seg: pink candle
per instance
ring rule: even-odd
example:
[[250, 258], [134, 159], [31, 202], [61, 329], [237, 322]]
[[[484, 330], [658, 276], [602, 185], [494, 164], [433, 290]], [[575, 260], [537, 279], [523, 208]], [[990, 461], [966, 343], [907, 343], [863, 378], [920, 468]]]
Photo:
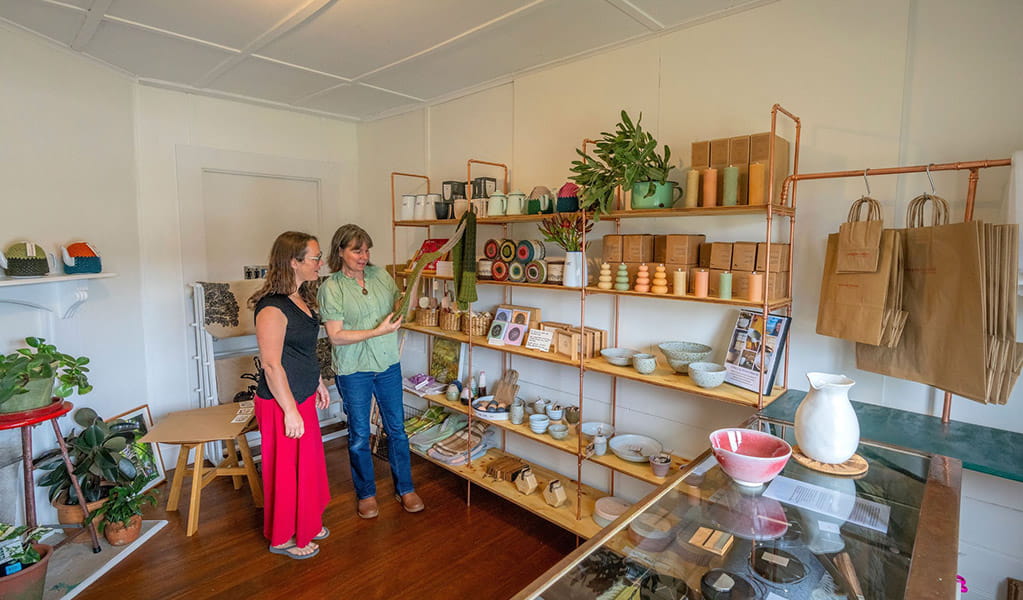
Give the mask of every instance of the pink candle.
[[694, 270], [694, 296], [700, 298], [705, 298], [708, 296], [709, 278], [709, 270], [701, 268]]
[[749, 290], [749, 300], [756, 301], [762, 301], [763, 299], [764, 278], [763, 273], [753, 272], [750, 277]]
[[713, 207], [716, 205], [717, 191], [717, 177], [718, 171], [714, 168], [708, 168], [703, 171], [702, 207]]

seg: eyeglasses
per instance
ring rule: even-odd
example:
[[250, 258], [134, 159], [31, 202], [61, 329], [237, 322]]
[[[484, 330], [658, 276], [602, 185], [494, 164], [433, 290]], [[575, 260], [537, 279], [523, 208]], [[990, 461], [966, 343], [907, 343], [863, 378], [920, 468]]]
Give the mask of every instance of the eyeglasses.
[[303, 259], [304, 260], [311, 260], [314, 262], [321, 262], [323, 258], [322, 252], [321, 254], [313, 256], [308, 256]]

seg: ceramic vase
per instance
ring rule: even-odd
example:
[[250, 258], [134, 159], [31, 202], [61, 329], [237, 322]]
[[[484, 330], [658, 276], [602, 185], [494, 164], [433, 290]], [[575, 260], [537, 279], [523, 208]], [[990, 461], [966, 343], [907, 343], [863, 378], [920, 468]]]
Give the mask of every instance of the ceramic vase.
[[855, 382], [844, 375], [811, 372], [807, 374], [810, 390], [798, 408], [795, 417], [795, 434], [797, 443], [803, 454], [816, 461], [831, 464], [842, 464], [855, 454], [859, 441], [860, 431], [857, 417], [850, 403], [849, 391]]
[[563, 278], [563, 285], [566, 287], [572, 287], [576, 288], [581, 287], [586, 283], [586, 269], [585, 256], [583, 252], [573, 252], [569, 251], [566, 255]]

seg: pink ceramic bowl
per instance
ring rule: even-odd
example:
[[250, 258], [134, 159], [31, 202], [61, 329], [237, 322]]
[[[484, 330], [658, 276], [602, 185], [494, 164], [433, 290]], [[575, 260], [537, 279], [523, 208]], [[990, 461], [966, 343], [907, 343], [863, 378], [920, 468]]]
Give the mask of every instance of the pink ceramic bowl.
[[758, 486], [771, 480], [779, 474], [791, 456], [791, 446], [782, 439], [760, 431], [738, 428], [728, 428], [715, 431], [709, 436], [714, 456], [724, 472], [739, 484], [746, 486]]

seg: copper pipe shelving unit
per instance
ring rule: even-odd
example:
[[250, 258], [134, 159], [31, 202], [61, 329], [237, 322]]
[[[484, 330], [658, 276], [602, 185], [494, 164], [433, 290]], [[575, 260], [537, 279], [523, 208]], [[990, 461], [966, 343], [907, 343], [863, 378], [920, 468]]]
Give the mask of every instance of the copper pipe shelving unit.
[[[878, 169], [866, 168], [862, 170], [822, 172], [801, 174], [795, 173], [787, 177], [783, 183], [782, 198], [783, 203], [791, 190], [792, 203], [795, 204], [796, 190], [798, 181], [860, 177], [866, 178], [871, 175], [895, 175], [915, 173], [928, 173], [938, 171], [969, 171], [968, 188], [964, 213], [964, 222], [972, 221], [977, 187], [980, 169], [1007, 166], [1011, 166], [1011, 158], [972, 161], [882, 168]], [[950, 424], [952, 393], [944, 390], [942, 423]]]

